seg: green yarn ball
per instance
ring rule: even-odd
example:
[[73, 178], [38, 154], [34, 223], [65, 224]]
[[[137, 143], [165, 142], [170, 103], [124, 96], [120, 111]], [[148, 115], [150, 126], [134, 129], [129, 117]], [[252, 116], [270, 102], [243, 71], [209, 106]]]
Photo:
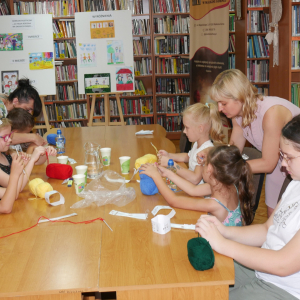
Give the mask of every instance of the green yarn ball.
[[206, 239], [199, 237], [192, 239], [188, 241], [187, 245], [188, 255], [189, 260], [191, 264], [195, 269], [200, 271], [207, 270], [213, 267], [215, 259], [213, 251], [209, 243]]

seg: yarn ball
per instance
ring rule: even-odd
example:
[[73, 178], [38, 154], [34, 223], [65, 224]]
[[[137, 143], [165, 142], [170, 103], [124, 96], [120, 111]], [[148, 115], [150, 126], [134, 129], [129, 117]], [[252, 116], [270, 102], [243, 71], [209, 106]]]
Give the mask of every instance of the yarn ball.
[[29, 187], [30, 192], [34, 195], [36, 196], [37, 195], [36, 192], [36, 186], [39, 184], [44, 182], [43, 180], [39, 178], [34, 178], [36, 179], [31, 180], [28, 185]]
[[41, 198], [45, 198], [45, 193], [52, 191], [53, 191], [53, 187], [47, 182], [43, 182], [43, 183], [38, 184], [35, 189], [36, 193], [37, 196]]
[[147, 154], [139, 158], [135, 161], [135, 168], [138, 169], [139, 169], [142, 164], [151, 163], [153, 163], [157, 162], [157, 156], [152, 154]]
[[[146, 195], [153, 195], [158, 193], [158, 189], [152, 178], [148, 176], [145, 174], [139, 174], [140, 176], [140, 188], [142, 193]], [[138, 171], [141, 172], [141, 170]]]
[[198, 238], [194, 238], [188, 241], [187, 246], [188, 254], [188, 258], [191, 264], [195, 269], [200, 271], [207, 270], [213, 267], [214, 265], [215, 258], [214, 253], [209, 243], [206, 239], [199, 237]]
[[62, 164], [56, 163], [50, 163], [52, 164], [48, 164], [46, 168], [46, 175], [51, 178], [57, 179], [61, 179], [63, 180], [72, 177], [73, 172], [73, 168], [69, 165]]

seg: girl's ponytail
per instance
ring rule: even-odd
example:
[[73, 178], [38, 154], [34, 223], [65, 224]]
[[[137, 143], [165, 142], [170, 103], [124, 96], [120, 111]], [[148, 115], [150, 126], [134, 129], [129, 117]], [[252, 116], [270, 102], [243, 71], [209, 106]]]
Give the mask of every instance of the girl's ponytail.
[[223, 133], [222, 129], [223, 127], [221, 118], [219, 113], [218, 108], [215, 104], [211, 103], [209, 103], [205, 104], [209, 106], [210, 114], [211, 125], [210, 132], [210, 136], [213, 141], [215, 141], [223, 143], [224, 134]]
[[254, 217], [253, 210], [253, 205], [252, 201], [253, 193], [253, 189], [252, 178], [253, 180], [252, 172], [250, 166], [247, 162], [242, 159], [241, 160], [238, 164], [242, 164], [240, 168], [240, 177], [236, 185], [238, 188], [239, 193], [240, 207], [243, 219], [245, 224], [248, 225], [252, 223]]

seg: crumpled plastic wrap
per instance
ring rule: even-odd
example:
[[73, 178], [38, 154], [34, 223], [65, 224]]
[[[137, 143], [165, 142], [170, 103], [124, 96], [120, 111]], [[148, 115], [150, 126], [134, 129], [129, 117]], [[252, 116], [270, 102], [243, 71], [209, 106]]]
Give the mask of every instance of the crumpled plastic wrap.
[[108, 170], [103, 172], [99, 177], [93, 180], [88, 184], [86, 185], [85, 190], [78, 195], [86, 199], [77, 202], [71, 206], [72, 209], [81, 208], [87, 207], [94, 203], [99, 207], [107, 204], [114, 204], [121, 207], [126, 205], [135, 199], [136, 195], [134, 188], [130, 187], [126, 189], [125, 178], [113, 171]]

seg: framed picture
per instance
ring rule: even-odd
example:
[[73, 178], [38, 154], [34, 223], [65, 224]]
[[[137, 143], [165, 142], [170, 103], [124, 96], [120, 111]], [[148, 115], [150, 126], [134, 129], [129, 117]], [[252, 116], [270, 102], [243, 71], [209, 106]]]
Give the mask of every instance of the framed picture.
[[111, 88], [110, 73], [100, 73], [96, 74], [84, 74], [85, 94], [96, 93], [106, 93], [111, 92]]
[[2, 93], [3, 93], [8, 95], [16, 89], [18, 85], [19, 73], [19, 71], [17, 70], [15, 71], [1, 71], [1, 83], [2, 89], [1, 87]]

